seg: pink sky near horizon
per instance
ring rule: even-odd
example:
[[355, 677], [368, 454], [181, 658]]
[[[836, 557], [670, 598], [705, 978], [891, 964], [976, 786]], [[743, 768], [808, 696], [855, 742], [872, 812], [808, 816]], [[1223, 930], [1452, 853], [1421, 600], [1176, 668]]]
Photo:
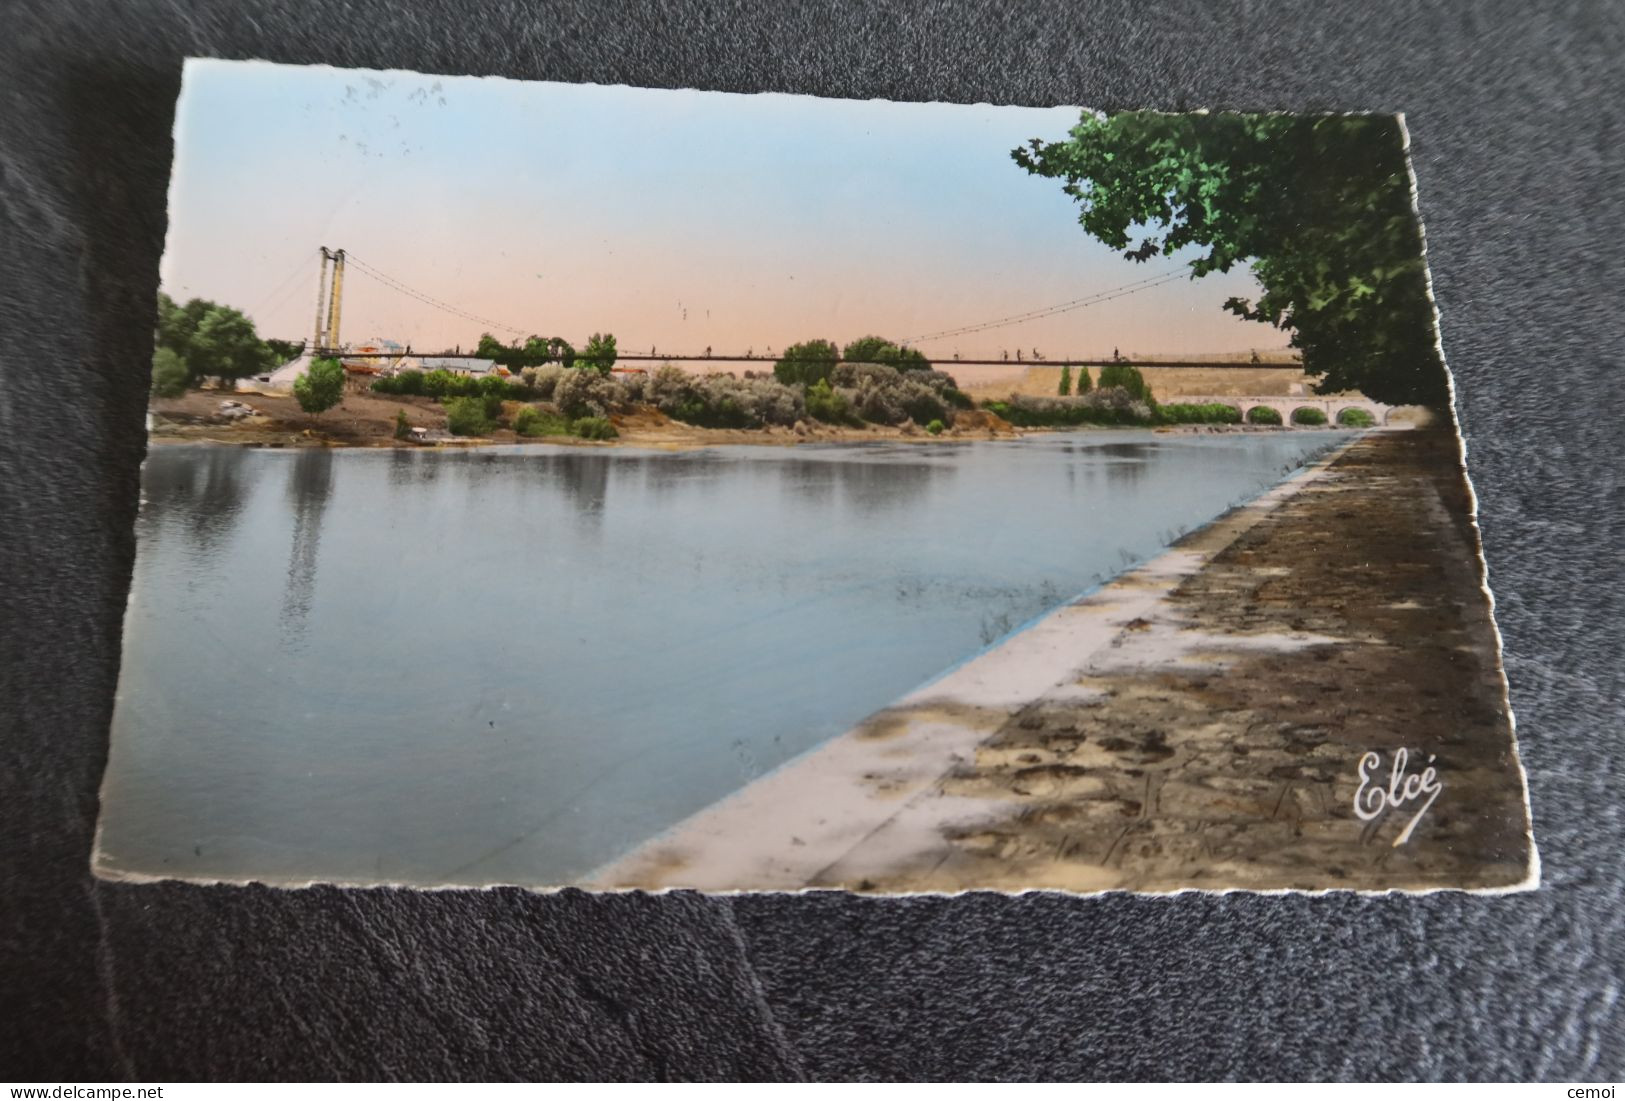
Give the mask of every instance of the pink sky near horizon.
[[[204, 297], [243, 308], [266, 336], [305, 339], [313, 331], [319, 244], [350, 251], [341, 334], [347, 342], [387, 336], [422, 349], [473, 345], [481, 333], [560, 335], [580, 345], [592, 331], [614, 331], [624, 353], [771, 353], [801, 339], [845, 341], [871, 332], [899, 339], [1033, 310], [1183, 269], [1184, 256], [1133, 264], [1084, 234], [1057, 181], [1031, 177], [1008, 154], [1029, 138], [1060, 139], [1077, 119], [1078, 109], [896, 103], [452, 78], [238, 62], [189, 61], [180, 104], [162, 285], [175, 298]], [[1285, 333], [1225, 313], [1225, 298], [1258, 294], [1249, 271], [1174, 283], [1020, 326], [916, 345], [933, 358], [991, 358], [1038, 349], [1046, 358], [1265, 352], [1286, 347]], [[459, 317], [384, 287], [362, 264], [493, 324]]]

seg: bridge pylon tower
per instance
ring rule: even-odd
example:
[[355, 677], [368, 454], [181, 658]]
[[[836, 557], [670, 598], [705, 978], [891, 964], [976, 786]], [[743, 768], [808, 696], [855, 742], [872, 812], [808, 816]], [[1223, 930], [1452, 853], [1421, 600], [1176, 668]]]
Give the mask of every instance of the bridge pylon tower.
[[320, 246], [321, 259], [316, 299], [315, 325], [310, 348], [312, 355], [318, 354], [325, 346], [326, 329], [325, 320], [326, 315], [325, 310], [328, 293], [328, 266], [332, 255], [326, 246]]
[[320, 246], [321, 260], [317, 290], [315, 323], [312, 346], [313, 354], [335, 351], [340, 347], [340, 325], [342, 310], [342, 299], [346, 254], [344, 249], [331, 250], [325, 246]]

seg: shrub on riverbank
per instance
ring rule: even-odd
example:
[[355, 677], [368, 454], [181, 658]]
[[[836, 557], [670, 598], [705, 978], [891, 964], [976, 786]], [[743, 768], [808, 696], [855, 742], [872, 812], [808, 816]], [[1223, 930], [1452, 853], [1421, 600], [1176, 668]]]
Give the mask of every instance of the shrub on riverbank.
[[1375, 417], [1367, 410], [1355, 407], [1349, 407], [1341, 410], [1337, 416], [1337, 424], [1340, 426], [1358, 428], [1367, 428], [1375, 426], [1376, 422]]
[[529, 387], [536, 400], [553, 400], [557, 384], [566, 371], [564, 367], [554, 364], [523, 368], [520, 373], [524, 384]]
[[926, 425], [926, 431], [933, 436], [939, 436], [945, 429], [945, 424], [940, 420], [933, 420]]
[[[428, 377], [423, 371], [407, 370], [392, 376], [379, 377], [373, 381], [370, 388], [373, 393], [394, 396], [426, 396], [425, 384]], [[451, 377], [449, 372], [436, 372]]]
[[[832, 379], [816, 379], [810, 386], [788, 385], [774, 378], [753, 373], [694, 375], [667, 363], [650, 374], [621, 379], [592, 370], [566, 369], [551, 365], [522, 370], [523, 383], [497, 377], [478, 380], [464, 379], [446, 372], [432, 372], [403, 383], [402, 376], [380, 381], [373, 389], [388, 394], [402, 388], [440, 399], [449, 409], [452, 401], [477, 399], [485, 403], [480, 410], [487, 423], [499, 418], [501, 400], [551, 400], [567, 424], [604, 417], [638, 404], [651, 404], [672, 419], [701, 427], [743, 429], [793, 425], [810, 417], [827, 423], [857, 426], [866, 421], [891, 425], [939, 423], [951, 426], [955, 410], [975, 407], [949, 374], [927, 368], [902, 371], [882, 364], [856, 363], [835, 366]], [[519, 412], [513, 426], [520, 435], [557, 434], [541, 411]]]
[[1257, 406], [1247, 412], [1246, 419], [1247, 423], [1258, 425], [1274, 425], [1278, 426], [1282, 424], [1282, 418], [1279, 412], [1270, 406]]
[[770, 425], [789, 427], [806, 415], [805, 395], [800, 388], [787, 386], [773, 379], [763, 377], [741, 378], [728, 374], [707, 376], [695, 390], [700, 403], [697, 420], [690, 418], [690, 423], [710, 423], [718, 427], [755, 428]]
[[596, 416], [582, 418], [574, 422], [572, 427], [575, 434], [581, 438], [591, 440], [608, 440], [617, 438], [618, 431], [607, 417]]
[[1237, 407], [1221, 402], [1207, 403], [1175, 403], [1156, 406], [1157, 422], [1164, 424], [1240, 424], [1243, 416]]
[[862, 422], [854, 411], [850, 401], [844, 393], [833, 389], [827, 381], [821, 379], [806, 389], [805, 404], [808, 415], [822, 422], [836, 425], [859, 426]]
[[1102, 368], [1097, 389], [1121, 388], [1137, 400], [1148, 403], [1153, 399], [1149, 386], [1142, 374], [1136, 367], [1122, 363], [1113, 363]]
[[293, 386], [294, 397], [302, 410], [309, 415], [315, 416], [342, 402], [345, 374], [342, 364], [338, 359], [326, 357], [313, 359], [306, 373], [294, 379]]
[[743, 378], [728, 374], [692, 375], [668, 364], [628, 386], [628, 399], [650, 403], [673, 419], [697, 426], [719, 428], [759, 428], [767, 425], [790, 427], [809, 413], [801, 386], [789, 386], [773, 378], [754, 374]]
[[639, 380], [635, 397], [658, 408], [669, 416], [675, 416], [674, 410], [686, 399], [693, 396], [697, 381], [693, 375], [667, 362]]
[[376, 393], [411, 396], [419, 396], [423, 394], [424, 373], [418, 370], [408, 369], [399, 372], [393, 376], [376, 379], [371, 386], [372, 391]]
[[1328, 419], [1324, 411], [1314, 407], [1303, 407], [1293, 411], [1291, 418], [1292, 424], [1311, 426], [1322, 426], [1328, 424]]
[[493, 428], [491, 420], [487, 415], [485, 403], [482, 399], [474, 397], [457, 397], [448, 399], [443, 403], [446, 411], [448, 431], [457, 436], [483, 436]]
[[458, 375], [448, 370], [438, 369], [427, 373], [409, 369], [390, 376], [379, 378], [372, 383], [371, 391], [378, 394], [424, 396], [443, 401], [447, 398], [496, 396], [500, 399], [525, 400], [533, 396], [531, 389], [509, 378], [494, 374], [479, 377]]
[[954, 378], [943, 372], [924, 368], [901, 371], [893, 367], [872, 363], [842, 363], [835, 368], [831, 380], [837, 393], [846, 398], [855, 413], [865, 421], [889, 425], [898, 425], [910, 420], [918, 424], [940, 419], [946, 424], [952, 424], [954, 408], [969, 408], [969, 399], [958, 390]]
[[983, 402], [982, 408], [1019, 427], [1056, 427], [1090, 425], [1141, 425], [1154, 423], [1153, 407], [1145, 401], [1137, 399], [1119, 386], [1094, 390], [1084, 395], [1066, 398], [1013, 395], [1006, 401]]
[[516, 434], [522, 437], [534, 438], [571, 435], [574, 428], [566, 418], [552, 411], [540, 410], [530, 406], [525, 406], [518, 411], [513, 420], [513, 428]]
[[619, 380], [595, 370], [571, 368], [563, 371], [554, 388], [552, 399], [562, 413], [572, 420], [591, 417], [605, 417], [634, 398], [628, 387]]

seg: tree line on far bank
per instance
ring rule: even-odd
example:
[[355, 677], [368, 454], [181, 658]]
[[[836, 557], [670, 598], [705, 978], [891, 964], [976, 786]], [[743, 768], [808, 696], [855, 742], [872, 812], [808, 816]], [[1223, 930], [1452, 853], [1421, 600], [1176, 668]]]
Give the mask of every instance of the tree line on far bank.
[[612, 369], [618, 355], [615, 336], [611, 333], [593, 333], [579, 352], [566, 338], [555, 336], [545, 338], [534, 334], [522, 341], [506, 345], [487, 332], [482, 334], [473, 353], [477, 358], [490, 360], [513, 372], [554, 363], [566, 368], [579, 366], [592, 367], [606, 373]]
[[[580, 351], [564, 338], [535, 336], [504, 346], [487, 332], [476, 346], [476, 356], [502, 364], [510, 373], [479, 378], [443, 370], [406, 370], [374, 381], [373, 393], [428, 397], [444, 405], [453, 433], [481, 435], [503, 419], [502, 402], [552, 402], [558, 413], [534, 409], [517, 415], [512, 428], [524, 435], [567, 433], [605, 439], [613, 435], [609, 414], [648, 404], [678, 421], [704, 427], [733, 428], [791, 427], [804, 420], [847, 426], [918, 426], [935, 435], [953, 425], [956, 413], [978, 407], [949, 374], [936, 369], [923, 352], [870, 334], [841, 346], [822, 338], [790, 345], [768, 373], [692, 375], [668, 363], [652, 373], [612, 377], [618, 351], [613, 333], [593, 333]], [[161, 293], [152, 386], [159, 396], [173, 396], [210, 378], [228, 382], [265, 372], [302, 351], [303, 344], [259, 338], [251, 321], [239, 310], [198, 298], [180, 305]], [[1141, 425], [1239, 422], [1239, 413], [1229, 405], [1158, 404], [1141, 371], [1117, 356], [1093, 380], [1087, 368], [1063, 364], [1056, 397], [1019, 396], [982, 402], [979, 407], [1019, 426]], [[317, 415], [341, 403], [346, 373], [338, 358], [322, 357], [294, 382], [293, 395], [304, 412]]]
[[808, 385], [829, 381], [836, 366], [842, 362], [880, 364], [900, 371], [931, 370], [934, 366], [921, 352], [879, 336], [869, 335], [853, 341], [839, 349], [832, 341], [821, 339], [808, 340], [789, 346], [775, 364], [773, 374], [781, 383]]
[[[497, 426], [511, 427], [520, 436], [577, 435], [597, 439], [614, 437], [612, 416], [651, 406], [678, 422], [709, 428], [749, 429], [798, 427], [802, 422], [851, 427], [882, 425], [939, 434], [954, 426], [961, 413], [979, 408], [1019, 427], [1143, 426], [1201, 424], [1282, 423], [1272, 409], [1260, 406], [1245, 418], [1237, 407], [1226, 403], [1158, 403], [1139, 369], [1121, 361], [1101, 369], [1099, 383], [1090, 383], [1087, 369], [1079, 368], [1078, 391], [1049, 397], [1015, 394], [1001, 400], [972, 401], [950, 374], [928, 367], [903, 369], [879, 363], [833, 362], [816, 355], [788, 358], [791, 368], [818, 366], [811, 383], [782, 381], [780, 371], [695, 374], [669, 363], [648, 372], [615, 373], [551, 363], [521, 369], [517, 376], [488, 375], [477, 378], [445, 371], [406, 371], [374, 382], [374, 393], [424, 397], [440, 402], [448, 414], [448, 428], [454, 435], [484, 435]], [[1369, 427], [1372, 419], [1361, 411], [1346, 409], [1340, 427]], [[1308, 407], [1292, 417], [1297, 425], [1325, 425], [1325, 415]]]

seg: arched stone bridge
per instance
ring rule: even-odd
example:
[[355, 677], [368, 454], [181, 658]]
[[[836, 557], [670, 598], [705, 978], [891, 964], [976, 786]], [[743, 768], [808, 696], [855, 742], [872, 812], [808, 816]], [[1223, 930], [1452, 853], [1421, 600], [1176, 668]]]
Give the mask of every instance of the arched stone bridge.
[[1361, 409], [1370, 414], [1378, 425], [1385, 425], [1395, 407], [1360, 397], [1319, 397], [1310, 395], [1290, 396], [1181, 396], [1158, 399], [1164, 404], [1226, 404], [1239, 409], [1244, 422], [1248, 421], [1251, 410], [1260, 407], [1268, 407], [1280, 415], [1283, 424], [1291, 424], [1293, 415], [1298, 410], [1308, 408], [1316, 409], [1325, 414], [1329, 425], [1335, 425], [1340, 414], [1347, 409]]

